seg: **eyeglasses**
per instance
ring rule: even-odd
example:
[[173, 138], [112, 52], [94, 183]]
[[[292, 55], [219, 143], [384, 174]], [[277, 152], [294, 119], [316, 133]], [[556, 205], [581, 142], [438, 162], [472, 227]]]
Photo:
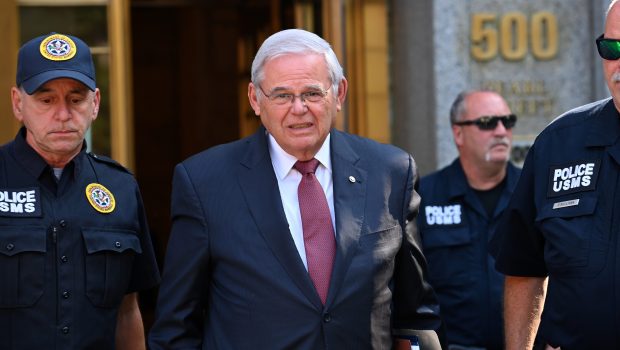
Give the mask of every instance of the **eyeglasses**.
[[292, 104], [297, 96], [304, 104], [308, 102], [313, 103], [317, 103], [323, 101], [327, 95], [329, 90], [313, 90], [304, 92], [298, 95], [286, 92], [275, 92], [269, 95], [264, 91], [259, 84], [259, 88], [263, 94], [272, 102], [277, 105], [285, 105]]
[[597, 49], [600, 57], [606, 60], [616, 60], [620, 58], [620, 40], [604, 38], [604, 34], [601, 34], [596, 40]]
[[457, 121], [452, 124], [461, 126], [468, 125], [475, 125], [481, 130], [494, 130], [497, 126], [500, 121], [506, 129], [510, 129], [514, 127], [517, 120], [517, 116], [513, 114], [508, 115], [500, 116], [484, 116], [473, 120]]

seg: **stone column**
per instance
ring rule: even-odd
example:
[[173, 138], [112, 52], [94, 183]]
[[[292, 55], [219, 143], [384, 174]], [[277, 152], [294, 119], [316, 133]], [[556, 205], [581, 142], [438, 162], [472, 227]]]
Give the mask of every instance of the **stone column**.
[[433, 20], [433, 0], [391, 0], [389, 4], [390, 44], [391, 63], [390, 67], [392, 126], [392, 143], [404, 149], [413, 155], [419, 167], [420, 173], [427, 173], [434, 170], [436, 162], [435, 104]]

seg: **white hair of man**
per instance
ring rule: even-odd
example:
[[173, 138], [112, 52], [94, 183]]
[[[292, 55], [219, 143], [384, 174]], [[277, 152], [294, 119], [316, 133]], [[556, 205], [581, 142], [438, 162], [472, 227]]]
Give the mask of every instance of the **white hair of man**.
[[611, 9], [615, 4], [615, 3], [619, 1], [620, 0], [612, 0], [609, 5], [606, 12], [606, 16], [608, 15]]
[[267, 38], [260, 47], [252, 63], [251, 80], [254, 85], [260, 85], [264, 78], [264, 74], [263, 69], [266, 62], [277, 57], [289, 54], [297, 54], [310, 53], [322, 55], [324, 56], [335, 95], [338, 95], [338, 85], [344, 77], [343, 69], [329, 43], [314, 33], [299, 29], [288, 29], [276, 33]]

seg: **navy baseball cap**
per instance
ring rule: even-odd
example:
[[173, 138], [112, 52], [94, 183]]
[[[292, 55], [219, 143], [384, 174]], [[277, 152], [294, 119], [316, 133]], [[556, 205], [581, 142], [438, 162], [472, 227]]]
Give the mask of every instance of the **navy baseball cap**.
[[90, 90], [95, 91], [96, 87], [94, 65], [89, 47], [80, 39], [74, 36], [54, 33], [31, 39], [20, 48], [18, 55], [16, 82], [17, 86], [22, 86], [26, 93], [32, 94], [42, 85], [51, 80], [59, 78], [70, 78], [78, 81], [87, 86]]

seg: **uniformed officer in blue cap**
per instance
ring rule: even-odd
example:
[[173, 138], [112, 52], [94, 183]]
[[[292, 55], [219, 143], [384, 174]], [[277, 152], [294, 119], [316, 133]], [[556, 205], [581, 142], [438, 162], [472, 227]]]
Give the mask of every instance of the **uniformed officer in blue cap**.
[[450, 349], [476, 349], [499, 350], [503, 348], [501, 303], [503, 287], [503, 276], [493, 268], [494, 260], [488, 253], [488, 243], [517, 182], [520, 170], [509, 161], [512, 142], [512, 134], [516, 119], [503, 97], [494, 91], [469, 90], [460, 93], [455, 99], [450, 109], [450, 120], [453, 136], [459, 155], [450, 165], [421, 179], [419, 190], [421, 198], [420, 213], [417, 220], [429, 269], [429, 280], [437, 294], [446, 328]]
[[506, 274], [505, 293], [506, 349], [528, 349], [534, 347], [544, 349], [620, 349], [620, 89], [620, 4], [614, 0], [608, 10], [604, 32], [596, 41], [611, 97], [572, 110], [559, 117], [541, 133], [528, 153], [521, 176], [495, 237], [493, 252], [496, 256], [498, 270]]
[[54, 33], [30, 40], [19, 49], [16, 86], [11, 89], [12, 108], [15, 116], [23, 125], [13, 141], [0, 148], [0, 349], [145, 349], [144, 332], [136, 292], [155, 286], [159, 278], [139, 189], [132, 175], [123, 167], [110, 159], [86, 152], [85, 133], [97, 116], [100, 103], [100, 91], [96, 86], [94, 66], [89, 48], [80, 38], [69, 35]]

